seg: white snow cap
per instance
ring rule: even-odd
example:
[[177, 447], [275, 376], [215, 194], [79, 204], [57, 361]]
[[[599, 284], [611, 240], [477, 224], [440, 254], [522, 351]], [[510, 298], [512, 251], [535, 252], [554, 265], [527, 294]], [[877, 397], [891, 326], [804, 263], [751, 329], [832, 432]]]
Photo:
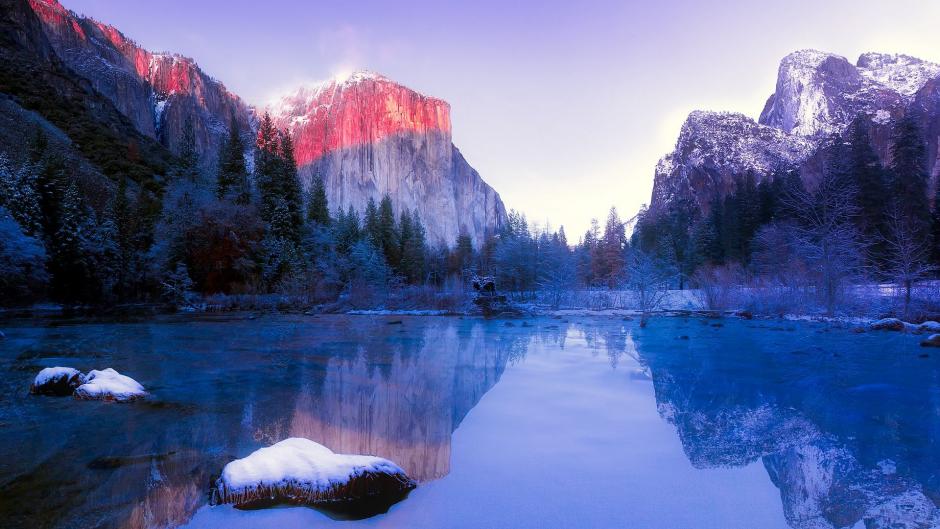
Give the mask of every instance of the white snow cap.
[[34, 386], [38, 387], [62, 378], [69, 379], [77, 375], [81, 377], [82, 376], [81, 372], [74, 368], [68, 367], [60, 367], [50, 367], [42, 369], [37, 375], [34, 381]]
[[133, 379], [119, 373], [113, 369], [108, 368], [103, 370], [93, 370], [88, 373], [86, 382], [76, 389], [75, 394], [78, 398], [91, 399], [99, 399], [121, 401], [133, 400], [147, 396], [143, 386]]
[[343, 484], [363, 473], [369, 472], [405, 475], [404, 471], [394, 463], [386, 459], [372, 456], [336, 454], [327, 447], [305, 438], [288, 438], [272, 446], [259, 449], [244, 458], [230, 462], [223, 469], [219, 485], [224, 487], [231, 493], [250, 490], [255, 488], [277, 486], [298, 486], [311, 491], [328, 491], [332, 486]]

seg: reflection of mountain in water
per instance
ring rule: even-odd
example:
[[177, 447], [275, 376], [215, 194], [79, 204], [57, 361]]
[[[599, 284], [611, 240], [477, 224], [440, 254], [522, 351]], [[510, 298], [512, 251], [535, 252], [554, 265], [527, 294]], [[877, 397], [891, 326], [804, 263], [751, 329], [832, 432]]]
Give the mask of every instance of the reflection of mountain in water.
[[[14, 383], [26, 388], [37, 352], [52, 351], [79, 367], [104, 362], [135, 375], [154, 392], [151, 401], [127, 405], [36, 398], [23, 400], [20, 409], [1, 411], [25, 418], [8, 429], [0, 456], [17, 459], [0, 467], [0, 516], [4, 527], [174, 527], [185, 523], [206, 500], [209, 485], [227, 461], [290, 436], [306, 436], [341, 452], [374, 454], [394, 460], [418, 479], [427, 480], [448, 474], [451, 434], [468, 412], [499, 379], [509, 359], [524, 351], [529, 335], [504, 336], [482, 323], [449, 319], [416, 319], [394, 326], [373, 318], [282, 319], [274, 321], [130, 325], [76, 326], [39, 332], [18, 361]], [[94, 343], [95, 353], [89, 354], [83, 344]]]
[[[866, 528], [934, 528], [940, 526], [940, 480], [940, 439], [937, 435], [940, 422], [936, 412], [938, 390], [937, 373], [922, 364], [898, 365], [886, 370], [879, 355], [850, 357], [836, 353], [843, 344], [827, 343], [823, 336], [808, 352], [785, 340], [779, 342], [736, 340], [736, 350], [728, 351], [728, 340], [685, 343], [677, 347], [675, 337], [645, 333], [640, 341], [640, 358], [651, 370], [659, 413], [675, 426], [689, 460], [698, 468], [742, 466], [760, 459], [774, 484], [779, 488], [786, 518], [791, 527], [802, 529], [853, 527], [861, 521]], [[753, 336], [764, 331], [740, 330]]]
[[505, 368], [508, 356], [498, 341], [487, 341], [484, 326], [475, 326], [462, 333], [454, 326], [428, 328], [419, 342], [387, 350], [387, 358], [380, 360], [380, 370], [370, 360], [368, 350], [360, 349], [354, 356], [333, 358], [328, 361], [322, 387], [316, 392], [306, 385], [294, 405], [289, 428], [289, 435], [315, 439], [339, 452], [377, 454], [395, 461], [417, 480], [437, 479], [449, 473], [451, 434], [468, 412], [497, 381]]

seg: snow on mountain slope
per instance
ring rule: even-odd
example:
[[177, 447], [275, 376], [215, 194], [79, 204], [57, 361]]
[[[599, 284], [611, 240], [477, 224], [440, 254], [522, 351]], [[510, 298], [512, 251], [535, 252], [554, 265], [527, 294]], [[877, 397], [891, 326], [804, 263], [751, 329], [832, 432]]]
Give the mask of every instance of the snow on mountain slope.
[[814, 138], [842, 132], [860, 112], [883, 121], [900, 112], [929, 80], [940, 75], [940, 65], [907, 56], [870, 53], [863, 54], [854, 66], [839, 55], [811, 50], [802, 50], [790, 54], [781, 61], [775, 93], [770, 97], [759, 119], [760, 123], [778, 128], [786, 132]]
[[729, 193], [746, 173], [752, 173], [758, 181], [785, 167], [800, 169], [803, 178], [810, 181], [818, 176], [819, 163], [808, 163], [822, 147], [844, 132], [850, 123], [861, 114], [873, 122], [871, 133], [873, 146], [884, 162], [889, 161], [893, 122], [913, 110], [924, 128], [931, 173], [936, 172], [940, 140], [935, 132], [940, 129], [940, 97], [934, 96], [940, 83], [940, 65], [904, 55], [864, 53], [854, 65], [842, 56], [814, 50], [800, 50], [785, 56], [779, 66], [775, 92], [769, 98], [757, 123], [740, 114], [708, 112], [693, 112], [682, 127], [675, 150], [660, 161], [655, 170], [651, 209], [656, 210], [682, 199], [689, 199], [705, 212], [712, 198]]

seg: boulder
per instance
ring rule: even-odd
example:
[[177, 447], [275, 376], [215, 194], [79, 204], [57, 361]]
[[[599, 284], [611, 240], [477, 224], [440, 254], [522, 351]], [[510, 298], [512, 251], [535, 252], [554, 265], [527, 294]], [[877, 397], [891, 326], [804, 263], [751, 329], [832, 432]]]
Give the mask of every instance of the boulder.
[[389, 460], [375, 456], [338, 454], [320, 444], [305, 438], [289, 438], [271, 446], [259, 449], [245, 457], [226, 464], [212, 491], [210, 500], [212, 504], [232, 504], [237, 508], [248, 509], [269, 507], [282, 504], [311, 506], [340, 511], [360, 517], [384, 512], [393, 504], [404, 498], [417, 484], [398, 466]]
[[920, 345], [923, 347], [940, 347], [940, 334], [932, 334], [926, 339], [922, 341]]
[[925, 321], [916, 327], [918, 331], [925, 332], [933, 334], [940, 333], [940, 322], [934, 321]]
[[50, 367], [42, 369], [36, 377], [30, 387], [30, 393], [38, 395], [61, 396], [68, 396], [73, 394], [78, 387], [85, 383], [86, 377], [79, 370], [69, 367]]
[[870, 327], [874, 330], [880, 330], [901, 331], [905, 330], [905, 323], [897, 318], [884, 318], [871, 323]]
[[102, 370], [93, 370], [89, 372], [84, 383], [75, 389], [75, 396], [80, 399], [87, 400], [101, 400], [123, 402], [141, 399], [147, 395], [144, 387], [135, 380], [119, 373], [113, 369], [109, 368]]

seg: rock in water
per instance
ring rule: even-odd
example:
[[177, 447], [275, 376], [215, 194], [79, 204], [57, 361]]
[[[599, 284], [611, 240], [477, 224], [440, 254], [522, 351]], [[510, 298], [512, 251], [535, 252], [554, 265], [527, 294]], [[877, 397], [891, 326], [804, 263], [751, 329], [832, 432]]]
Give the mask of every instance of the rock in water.
[[79, 370], [69, 367], [49, 367], [41, 370], [30, 387], [30, 394], [57, 396], [68, 396], [73, 394], [78, 387], [85, 383], [86, 377]]
[[923, 332], [927, 332], [935, 334], [940, 332], [940, 322], [934, 321], [925, 321], [917, 326], [917, 330]]
[[871, 323], [871, 328], [874, 330], [880, 330], [903, 331], [905, 328], [905, 323], [899, 319], [893, 318], [885, 318]]
[[922, 341], [920, 345], [924, 347], [940, 347], [940, 334], [934, 334], [929, 336], [926, 340]]
[[365, 517], [384, 512], [393, 504], [401, 500], [416, 486], [416, 482], [407, 476], [401, 468], [389, 460], [373, 456], [336, 454], [325, 446], [304, 438], [289, 438], [269, 447], [259, 449], [246, 457], [227, 463], [216, 483], [211, 498], [212, 504], [232, 504], [237, 508], [261, 508], [281, 504], [304, 505], [325, 508], [356, 517]]
[[122, 402], [140, 399], [147, 396], [143, 386], [133, 379], [119, 373], [113, 369], [108, 368], [103, 370], [92, 370], [87, 376], [86, 381], [75, 390], [75, 396], [80, 399], [91, 400], [102, 400]]

